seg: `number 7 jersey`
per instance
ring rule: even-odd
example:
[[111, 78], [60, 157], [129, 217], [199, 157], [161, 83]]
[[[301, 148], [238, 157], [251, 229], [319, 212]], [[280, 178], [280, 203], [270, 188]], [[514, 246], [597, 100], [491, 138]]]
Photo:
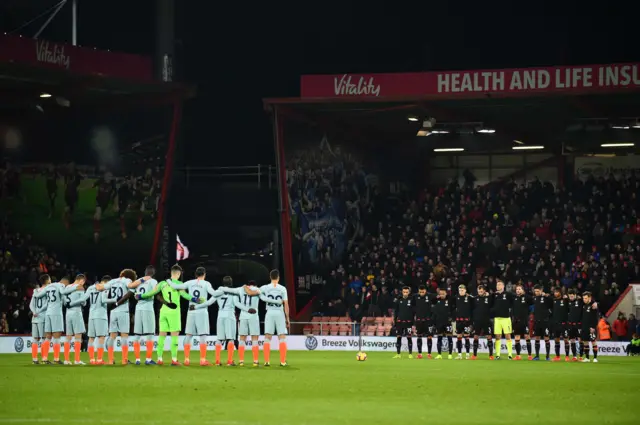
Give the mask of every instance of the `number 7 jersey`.
[[[274, 285], [270, 283], [271, 284], [264, 285], [260, 287], [260, 291], [266, 298], [270, 299], [286, 301], [288, 300], [287, 292], [285, 287], [279, 284]], [[278, 304], [266, 302], [266, 308], [267, 312], [284, 312], [283, 304]]]

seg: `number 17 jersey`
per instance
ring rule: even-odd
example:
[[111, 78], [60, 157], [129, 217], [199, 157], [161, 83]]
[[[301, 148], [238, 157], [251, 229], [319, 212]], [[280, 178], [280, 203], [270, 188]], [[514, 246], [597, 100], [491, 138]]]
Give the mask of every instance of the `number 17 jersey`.
[[[285, 287], [279, 284], [274, 285], [270, 283], [271, 284], [264, 285], [260, 288], [260, 292], [266, 297], [270, 299], [286, 301], [288, 300], [287, 292]], [[267, 313], [272, 312], [284, 312], [283, 304], [278, 304], [266, 302], [266, 309]]]

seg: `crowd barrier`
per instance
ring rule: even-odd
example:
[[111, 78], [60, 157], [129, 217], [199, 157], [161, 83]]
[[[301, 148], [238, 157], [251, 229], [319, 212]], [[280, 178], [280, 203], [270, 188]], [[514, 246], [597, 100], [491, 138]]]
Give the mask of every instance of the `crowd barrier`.
[[[296, 351], [349, 351], [382, 352], [395, 353], [396, 337], [339, 336], [289, 335], [287, 339], [288, 349]], [[32, 336], [0, 336], [0, 354], [31, 353]], [[602, 342], [598, 343], [600, 356], [626, 356], [628, 342]], [[481, 338], [478, 353], [488, 353], [488, 347], [485, 339]], [[213, 348], [216, 340], [216, 336], [208, 336], [207, 341], [208, 347]], [[273, 337], [272, 350], [278, 351], [277, 337]], [[120, 338], [118, 337], [115, 344], [115, 350], [120, 352], [121, 348]], [[183, 350], [184, 336], [179, 336], [179, 350]], [[448, 352], [448, 343], [445, 337], [443, 343], [443, 353]], [[196, 336], [192, 342], [193, 346], [199, 346], [199, 340]], [[506, 341], [502, 339], [502, 353], [506, 352]], [[545, 343], [541, 342], [541, 355], [545, 354]], [[165, 343], [165, 350], [169, 350], [170, 336]], [[406, 352], [406, 338], [403, 338], [403, 351]], [[265, 338], [260, 336], [259, 345], [263, 345]], [[414, 353], [416, 349], [416, 337], [414, 337]], [[436, 352], [435, 338], [432, 351]], [[157, 345], [157, 335], [154, 339], [154, 345]], [[550, 347], [553, 355], [553, 340]], [[426, 341], [423, 349], [426, 354]], [[564, 345], [561, 349], [561, 353], [564, 354]], [[523, 340], [523, 352], [526, 352]], [[132, 346], [132, 340], [127, 343]], [[252, 345], [249, 341], [247, 345]]]

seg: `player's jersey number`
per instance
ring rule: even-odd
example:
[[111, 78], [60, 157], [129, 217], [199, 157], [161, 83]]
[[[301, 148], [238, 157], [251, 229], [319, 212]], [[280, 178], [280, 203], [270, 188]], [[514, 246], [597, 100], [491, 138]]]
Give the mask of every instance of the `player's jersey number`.
[[99, 293], [94, 292], [92, 293], [91, 294], [91, 304], [96, 304], [99, 294]]
[[56, 293], [53, 291], [47, 291], [46, 295], [47, 301], [52, 303], [57, 301]]
[[243, 298], [243, 303], [246, 307], [247, 306], [250, 304], [251, 297], [249, 295], [245, 294]]
[[[279, 295], [274, 296], [272, 295], [268, 295], [267, 298], [275, 300], [282, 300], [283, 297]], [[267, 303], [268, 306], [274, 307], [278, 307], [279, 305], [280, 304], [272, 303]]]
[[119, 287], [117, 288], [112, 288], [110, 289], [109, 298], [117, 298], [119, 299], [123, 297], [124, 293], [124, 292], [123, 288]]
[[198, 298], [200, 298], [200, 291], [198, 290], [194, 290], [193, 293], [193, 297]]
[[223, 297], [219, 299], [223, 302], [223, 303], [221, 307], [220, 308], [220, 309], [224, 309], [225, 306], [228, 299], [227, 297]]
[[36, 298], [36, 307], [37, 309], [41, 309], [43, 305], [44, 299], [45, 298]]

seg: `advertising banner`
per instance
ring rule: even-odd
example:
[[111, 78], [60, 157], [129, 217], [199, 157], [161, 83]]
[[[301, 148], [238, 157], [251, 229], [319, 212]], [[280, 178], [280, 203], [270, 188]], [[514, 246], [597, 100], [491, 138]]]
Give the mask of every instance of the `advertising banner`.
[[82, 75], [94, 75], [143, 81], [153, 81], [153, 67], [151, 58], [137, 55], [98, 50], [38, 39], [2, 35], [0, 39], [0, 62], [9, 62], [46, 68], [63, 70]]
[[[309, 336], [293, 335], [287, 337], [288, 350], [299, 351], [349, 351], [382, 352], [395, 353], [396, 337], [366, 337], [344, 336]], [[32, 338], [28, 336], [0, 336], [0, 354], [31, 353]], [[606, 356], [626, 356], [629, 342], [598, 342], [599, 354]], [[488, 354], [488, 347], [486, 339], [481, 339], [478, 353]], [[211, 350], [215, 346], [216, 336], [208, 336], [207, 345]], [[448, 354], [448, 345], [446, 337], [443, 341], [443, 353]], [[120, 338], [116, 338], [115, 351], [121, 351]], [[183, 351], [184, 336], [179, 337], [179, 350]], [[272, 350], [278, 351], [278, 346], [275, 342], [276, 336], [271, 344]], [[544, 343], [541, 343], [540, 355], [546, 355]], [[196, 336], [192, 342], [192, 346], [199, 346], [199, 340]], [[165, 351], [170, 350], [170, 341], [168, 338], [165, 343]], [[506, 340], [502, 340], [502, 352], [506, 353]], [[402, 348], [403, 352], [407, 352], [406, 339], [402, 338], [405, 345]], [[260, 337], [259, 346], [264, 345], [264, 337]], [[129, 340], [129, 345], [132, 351], [133, 342]], [[155, 346], [158, 338], [154, 337]], [[251, 341], [246, 344], [251, 347]], [[414, 337], [414, 348], [416, 343]]]
[[590, 177], [598, 178], [602, 177], [607, 178], [612, 174], [617, 180], [633, 173], [637, 174], [640, 173], [640, 156], [630, 156], [600, 157], [590, 156], [576, 157], [574, 163], [574, 173], [579, 179], [585, 181]]
[[459, 71], [439, 71], [420, 73], [374, 74], [310, 75], [301, 77], [301, 98], [356, 98], [440, 96], [445, 97], [464, 97], [483, 96], [487, 93], [499, 93], [505, 95], [548, 93], [582, 93], [612, 91], [617, 91], [640, 87], [640, 64], [636, 63], [623, 64], [591, 65], [581, 66]]

